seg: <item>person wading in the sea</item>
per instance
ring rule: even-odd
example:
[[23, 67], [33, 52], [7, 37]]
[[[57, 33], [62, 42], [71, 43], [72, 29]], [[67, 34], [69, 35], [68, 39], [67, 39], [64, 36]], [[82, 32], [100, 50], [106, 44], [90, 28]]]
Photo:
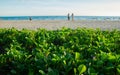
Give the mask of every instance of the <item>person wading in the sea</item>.
[[68, 21], [70, 21], [70, 14], [68, 12], [67, 18], [68, 16]]
[[72, 16], [72, 21], [74, 21], [74, 14], [72, 12], [71, 18]]
[[30, 16], [29, 18], [30, 22], [32, 19]]

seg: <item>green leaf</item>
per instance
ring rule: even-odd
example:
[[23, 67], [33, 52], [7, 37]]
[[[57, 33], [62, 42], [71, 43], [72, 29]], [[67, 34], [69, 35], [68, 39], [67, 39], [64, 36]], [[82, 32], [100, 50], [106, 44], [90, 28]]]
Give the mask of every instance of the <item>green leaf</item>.
[[80, 53], [76, 52], [75, 53], [75, 60], [78, 60], [80, 57]]
[[99, 75], [96, 73], [90, 73], [90, 75]]
[[74, 68], [74, 74], [76, 75], [76, 71], [77, 72], [76, 68]]
[[34, 73], [33, 69], [29, 69], [29, 71], [28, 75], [34, 75]]
[[120, 74], [120, 65], [118, 65], [117, 68], [116, 68], [118, 73]]
[[14, 69], [12, 70], [11, 71], [12, 74], [16, 74], [16, 72]]
[[101, 66], [105, 63], [101, 60], [99, 60], [98, 62], [97, 60], [97, 65], [100, 66]]
[[53, 70], [53, 69], [49, 67], [48, 70], [48, 75], [58, 75], [58, 74], [57, 70]]
[[79, 65], [78, 68], [79, 74], [81, 74], [85, 72], [87, 68], [86, 67], [83, 63], [82, 65]]
[[39, 72], [41, 75], [45, 75], [45, 72], [43, 70], [39, 70]]
[[116, 57], [114, 55], [110, 54], [108, 54], [108, 58], [110, 62], [114, 62], [116, 59]]
[[91, 67], [89, 68], [88, 69], [88, 74], [91, 75], [91, 73], [95, 73], [95, 69]]
[[120, 69], [118, 68], [117, 67], [117, 71], [120, 75]]

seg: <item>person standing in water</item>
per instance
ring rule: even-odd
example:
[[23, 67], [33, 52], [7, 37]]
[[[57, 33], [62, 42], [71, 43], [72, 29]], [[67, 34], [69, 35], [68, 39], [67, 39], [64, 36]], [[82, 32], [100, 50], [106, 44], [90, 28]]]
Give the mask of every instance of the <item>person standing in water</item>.
[[30, 16], [29, 18], [30, 22], [32, 19]]
[[72, 21], [74, 21], [74, 14], [72, 12], [71, 18], [72, 16]]
[[70, 21], [70, 14], [68, 12], [67, 18], [68, 16], [68, 21]]

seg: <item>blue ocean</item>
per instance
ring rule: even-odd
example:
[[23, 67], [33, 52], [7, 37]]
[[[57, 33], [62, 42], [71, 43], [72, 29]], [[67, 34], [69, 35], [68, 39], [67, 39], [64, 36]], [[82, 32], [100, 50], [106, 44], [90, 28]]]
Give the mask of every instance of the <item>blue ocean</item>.
[[[1, 18], [0, 16], [0, 20], [29, 20], [30, 17], [31, 17], [32, 20], [67, 20], [67, 16], [3, 16]], [[100, 21], [105, 20], [116, 21], [120, 21], [120, 16], [74, 16], [74, 20], [102, 20]]]

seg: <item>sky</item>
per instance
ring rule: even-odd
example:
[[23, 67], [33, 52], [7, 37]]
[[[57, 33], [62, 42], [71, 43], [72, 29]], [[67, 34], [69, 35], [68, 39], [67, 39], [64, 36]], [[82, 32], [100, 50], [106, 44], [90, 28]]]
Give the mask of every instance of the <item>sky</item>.
[[63, 16], [68, 14], [69, 13], [74, 13], [74, 15], [79, 16], [120, 16], [120, 0], [0, 0], [0, 16], [52, 16], [63, 15]]

